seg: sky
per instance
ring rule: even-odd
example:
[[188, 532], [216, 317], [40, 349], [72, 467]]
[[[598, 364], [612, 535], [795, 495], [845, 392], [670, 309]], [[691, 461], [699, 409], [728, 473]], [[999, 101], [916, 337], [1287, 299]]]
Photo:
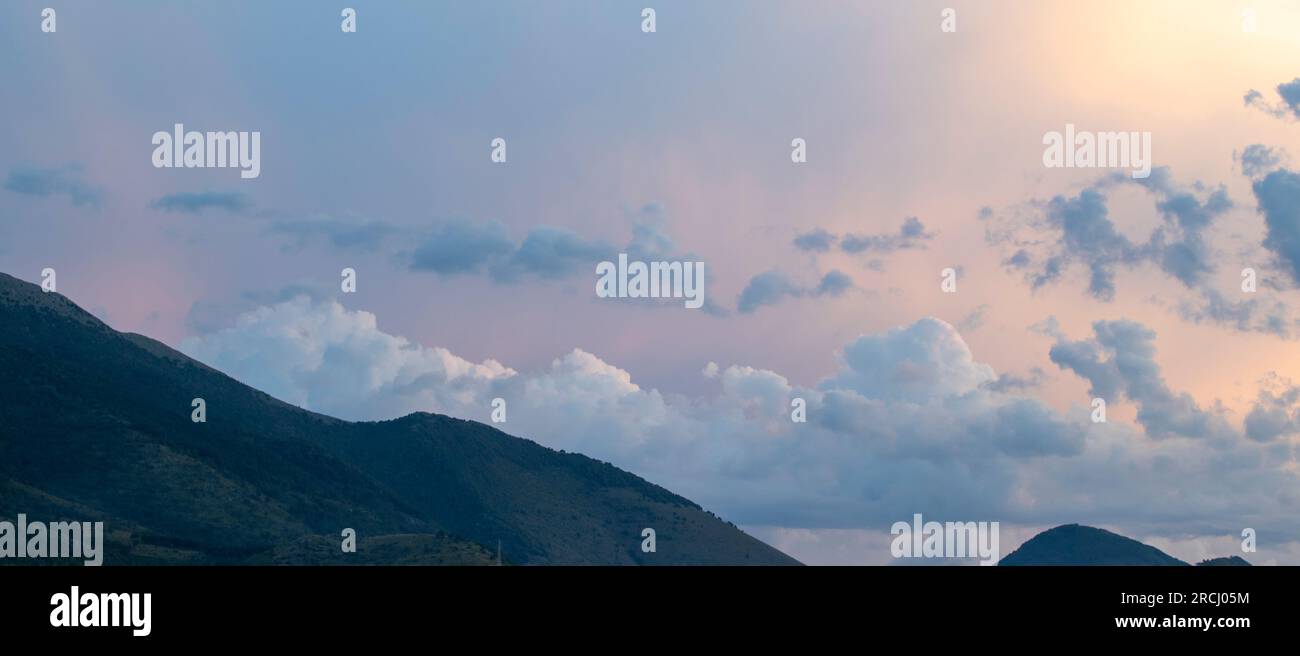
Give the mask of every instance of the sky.
[[[1300, 564], [1300, 163], [1300, 7], [1292, 2], [642, 2], [55, 3], [45, 0], [0, 6], [0, 182], [0, 270], [32, 282], [53, 267], [59, 291], [119, 330], [147, 334], [290, 403], [350, 420], [378, 420], [422, 410], [489, 422], [494, 397], [507, 401], [506, 432], [610, 462], [680, 493], [807, 563], [891, 564], [889, 527], [898, 520], [999, 521], [1004, 554], [1041, 529], [1074, 522], [1109, 528], [1190, 560], [1238, 554], [1253, 562]], [[621, 252], [644, 260], [705, 262], [705, 306], [595, 295], [595, 265]], [[234, 168], [155, 168], [151, 136], [181, 123], [186, 129], [260, 132], [260, 175], [244, 180]], [[1045, 167], [1044, 134], [1077, 130], [1150, 132], [1152, 175], [1136, 180], [1123, 169]], [[356, 8], [356, 32], [340, 30], [342, 7]], [[356, 270], [356, 293], [341, 291], [341, 269]], [[1240, 552], [1245, 528], [1256, 530], [1258, 552]], [[57, 31], [40, 29], [45, 6], [57, 10]], [[1106, 400], [1107, 422], [1093, 422], [1092, 398]], [[806, 402], [807, 422], [791, 421], [793, 398]], [[792, 162], [792, 140], [804, 139], [807, 161]], [[1255, 271], [1257, 291], [1242, 291], [1242, 269]], [[655, 8], [655, 32], [642, 31], [644, 7]], [[506, 162], [491, 160], [495, 138], [506, 141]], [[956, 31], [941, 30], [945, 8], [954, 9]], [[956, 273], [954, 293], [941, 289], [943, 270]]]

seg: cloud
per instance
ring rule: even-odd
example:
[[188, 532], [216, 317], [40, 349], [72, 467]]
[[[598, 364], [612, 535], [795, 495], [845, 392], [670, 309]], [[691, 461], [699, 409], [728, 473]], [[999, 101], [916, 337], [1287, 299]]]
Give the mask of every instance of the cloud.
[[1026, 249], [1018, 249], [1015, 253], [1003, 260], [1002, 264], [1008, 268], [1021, 269], [1029, 267], [1032, 263], [1032, 258]]
[[297, 405], [348, 418], [396, 417], [418, 409], [462, 409], [468, 400], [482, 398], [493, 381], [514, 375], [513, 371], [491, 360], [476, 364], [451, 354], [445, 349], [424, 347], [380, 331], [374, 314], [347, 310], [334, 301], [315, 301], [303, 294], [275, 305], [261, 307], [240, 316], [231, 328], [183, 340], [180, 350], [278, 398]]
[[261, 306], [278, 304], [300, 297], [315, 302], [326, 301], [334, 296], [334, 291], [314, 282], [297, 282], [273, 289], [252, 290], [241, 293], [236, 301], [226, 301], [215, 299], [202, 299], [194, 301], [187, 312], [184, 326], [197, 333], [210, 333], [229, 327], [236, 318]]
[[979, 329], [984, 324], [989, 306], [985, 304], [981, 304], [974, 309], [958, 322], [957, 327], [961, 332], [968, 333]]
[[[452, 221], [438, 225], [410, 257], [410, 265], [413, 270], [434, 272], [445, 275], [487, 273], [498, 282], [511, 282], [526, 276], [555, 280], [593, 272], [599, 262], [613, 259], [619, 251], [613, 246], [600, 240], [589, 240], [568, 229], [543, 225], [532, 228], [518, 246], [508, 235], [504, 226], [498, 222], [473, 223], [466, 221]], [[634, 228], [633, 238], [624, 250], [631, 259], [656, 259], [672, 248], [671, 240], [656, 228], [638, 223]]]
[[1028, 330], [1034, 333], [1058, 339], [1062, 338], [1063, 334], [1060, 328], [1060, 322], [1054, 315], [1050, 315], [1041, 321], [1028, 326]]
[[837, 270], [832, 270], [823, 276], [817, 287], [813, 291], [813, 296], [827, 296], [838, 297], [855, 286], [852, 279], [847, 275]]
[[1251, 89], [1242, 97], [1246, 107], [1254, 107], [1276, 118], [1300, 118], [1300, 77], [1289, 82], [1281, 83], [1275, 88], [1281, 102], [1275, 105], [1270, 105], [1261, 92]]
[[792, 242], [798, 250], [821, 253], [828, 252], [837, 240], [835, 235], [821, 228], [817, 228], [809, 232], [798, 235]]
[[1273, 149], [1261, 144], [1251, 144], [1246, 147], [1240, 155], [1234, 154], [1241, 164], [1242, 172], [1249, 178], [1257, 178], [1272, 171], [1280, 166], [1286, 157], [1279, 149]]
[[995, 380], [985, 384], [984, 387], [994, 392], [1020, 392], [1038, 388], [1046, 377], [1045, 373], [1041, 368], [1033, 367], [1027, 377], [1008, 373], [1002, 373]]
[[1154, 332], [1136, 322], [1121, 320], [1117, 321], [1098, 321], [1093, 324], [1094, 339], [1073, 342], [1060, 338], [1050, 351], [1050, 359], [1061, 368], [1073, 371], [1091, 383], [1090, 394], [1112, 403], [1126, 399], [1138, 405], [1137, 419], [1150, 437], [1159, 438], [1175, 436], [1192, 437], [1231, 438], [1235, 435], [1223, 418], [1216, 413], [1202, 410], [1187, 393], [1175, 393], [1168, 388], [1154, 359]]
[[269, 225], [268, 232], [289, 237], [291, 242], [287, 249], [301, 249], [319, 241], [341, 250], [378, 251], [388, 237], [402, 234], [404, 230], [383, 221], [375, 220], [358, 222], [336, 219], [304, 219], [300, 220], [278, 220]]
[[[1174, 183], [1168, 167], [1156, 167], [1147, 179], [1135, 180], [1123, 174], [1106, 175], [1074, 196], [1059, 195], [1044, 203], [1033, 203], [1030, 218], [1014, 217], [1009, 227], [985, 231], [989, 243], [1010, 245], [1001, 263], [1009, 271], [1019, 273], [1030, 287], [1035, 290], [1060, 282], [1072, 266], [1082, 265], [1088, 273], [1086, 289], [1091, 297], [1111, 302], [1117, 293], [1117, 273], [1153, 264], [1191, 293], [1169, 305], [1181, 319], [1194, 323], [1210, 323], [1237, 330], [1292, 338], [1300, 322], [1283, 298], [1265, 295], [1235, 299], [1214, 285], [1225, 277], [1217, 274], [1220, 255], [1212, 249], [1207, 234], [1235, 206], [1223, 186], [1209, 187], [1198, 182], [1187, 188]], [[1293, 260], [1300, 258], [1300, 236], [1297, 231], [1295, 176], [1282, 168], [1254, 180], [1254, 191], [1271, 233], [1262, 246], [1274, 252], [1276, 261], [1297, 272]], [[1108, 194], [1119, 188], [1138, 188], [1147, 192], [1161, 221], [1143, 241], [1134, 241], [1118, 230], [1108, 211]], [[1244, 168], [1257, 175], [1277, 161], [1278, 154], [1255, 144], [1240, 157]], [[1282, 289], [1275, 277], [1262, 276], [1260, 287]]]
[[[1097, 189], [1086, 189], [1074, 198], [1056, 196], [1049, 202], [1046, 213], [1049, 224], [1061, 233], [1061, 250], [1055, 262], [1082, 261], [1090, 270], [1088, 292], [1098, 299], [1109, 300], [1115, 295], [1114, 270], [1117, 265], [1136, 263], [1143, 255], [1125, 236], [1118, 232], [1109, 218], [1105, 198]], [[1060, 268], [1049, 258], [1047, 266], [1035, 281], [1035, 288], [1056, 280]]]
[[[600, 239], [588, 239], [567, 228], [540, 225], [532, 228], [518, 245], [509, 235], [504, 225], [497, 221], [479, 222], [454, 220], [437, 223], [414, 251], [398, 255], [414, 271], [424, 271], [446, 276], [465, 275], [485, 275], [498, 284], [511, 284], [525, 280], [557, 281], [582, 276], [593, 276], [599, 262], [614, 260], [620, 253], [626, 253], [630, 261], [674, 261], [697, 262], [703, 260], [695, 254], [678, 252], [672, 239], [664, 230], [663, 209], [657, 204], [651, 203], [632, 214], [632, 236], [622, 250]], [[728, 311], [717, 304], [711, 291], [715, 279], [705, 275], [703, 313], [713, 317], [728, 317]], [[832, 277], [820, 293], [834, 295], [843, 291], [840, 287], [843, 281]]]
[[1195, 298], [1181, 300], [1177, 306], [1178, 316], [1193, 323], [1211, 323], [1230, 327], [1242, 331], [1256, 332], [1288, 338], [1293, 337], [1298, 321], [1290, 317], [1290, 311], [1286, 304], [1280, 301], [1263, 298], [1247, 298], [1235, 301], [1215, 289], [1206, 287], [1199, 290]]
[[106, 194], [101, 188], [91, 184], [84, 179], [84, 168], [78, 164], [71, 164], [58, 169], [23, 168], [11, 170], [6, 180], [4, 188], [13, 192], [45, 198], [57, 196], [65, 196], [76, 206], [100, 207]]
[[246, 214], [252, 207], [252, 202], [245, 194], [238, 192], [185, 192], [166, 195], [154, 201], [150, 206], [161, 211], [197, 214], [207, 209], [217, 209], [236, 214]]
[[756, 275], [750, 280], [739, 296], [738, 301], [738, 310], [743, 313], [750, 313], [762, 306], [775, 304], [787, 296], [801, 296], [807, 293], [805, 289], [797, 285], [784, 273], [774, 270], [770, 270]]
[[[377, 220], [359, 222], [332, 218], [272, 221], [266, 232], [290, 238], [283, 250], [299, 250], [316, 243], [325, 243], [337, 249], [387, 253], [410, 270], [446, 276], [485, 276], [500, 284], [511, 284], [527, 279], [554, 281], [594, 274], [597, 263], [613, 260], [620, 253], [626, 253], [632, 261], [701, 261], [697, 255], [677, 253], [673, 240], [664, 230], [665, 219], [662, 206], [652, 202], [631, 213], [633, 235], [621, 250], [602, 240], [586, 238], [567, 228], [541, 225], [532, 228], [518, 244], [500, 221], [442, 220], [425, 229], [412, 229]], [[202, 207], [222, 205], [228, 199], [195, 194], [169, 201], [169, 209], [196, 211]], [[717, 304], [710, 292], [714, 281], [711, 276], [705, 276], [703, 313], [715, 317], [728, 317], [728, 311]], [[846, 278], [832, 277], [824, 281], [820, 294], [837, 295], [843, 291]], [[398, 240], [415, 243], [413, 250], [393, 251], [389, 244]]]
[[1262, 245], [1274, 255], [1294, 284], [1300, 285], [1300, 175], [1285, 169], [1278, 169], [1251, 184], [1258, 203], [1258, 210], [1265, 218], [1266, 236]]
[[864, 335], [845, 346], [842, 352], [842, 359], [845, 366], [839, 374], [824, 381], [820, 386], [826, 390], [851, 390], [865, 398], [878, 399], [920, 399], [945, 397], [976, 389], [997, 377], [989, 365], [975, 362], [972, 354], [955, 329], [947, 323], [933, 319], [924, 319], [908, 326], [897, 328], [880, 335]]
[[658, 203], [650, 203], [645, 205], [631, 217], [633, 235], [625, 250], [631, 258], [647, 261], [672, 259], [676, 249], [674, 241], [666, 232], [667, 219], [664, 207]]
[[892, 234], [868, 235], [845, 235], [840, 243], [841, 249], [848, 253], [888, 253], [900, 250], [919, 248], [924, 248], [924, 242], [933, 239], [934, 235], [925, 231], [924, 224], [916, 217], [907, 217], [897, 232]]
[[[577, 348], [536, 371], [518, 372], [489, 359], [476, 364], [441, 348], [425, 347], [381, 331], [373, 315], [301, 297], [244, 314], [231, 328], [183, 341], [183, 351], [271, 394], [317, 411], [350, 419], [384, 419], [415, 411], [434, 411], [486, 422], [492, 397], [508, 400], [510, 433], [611, 462], [683, 494], [741, 524], [817, 529], [843, 528], [883, 530], [911, 513], [1036, 525], [1075, 521], [1140, 526], [1150, 534], [1237, 533], [1243, 522], [1284, 539], [1297, 538], [1292, 509], [1298, 488], [1289, 455], [1258, 441], [1142, 440], [1122, 423], [1091, 424], [1085, 407], [1063, 414], [997, 384], [1005, 378], [976, 359], [954, 328], [933, 318], [851, 340], [843, 347], [835, 372], [810, 387], [799, 386], [778, 372], [742, 365], [708, 365], [703, 373], [717, 392], [690, 398], [637, 385], [629, 372]], [[1089, 345], [1069, 345], [1078, 368], [1097, 378], [1099, 387], [1116, 389], [1141, 400], [1148, 425], [1196, 426], [1195, 407], [1168, 390], [1150, 362], [1150, 335], [1136, 324], [1099, 325]], [[806, 399], [807, 423], [791, 422], [791, 399]]]
[[[801, 251], [816, 253], [827, 253], [837, 242], [843, 252], [854, 254], [865, 253], [886, 254], [901, 250], [925, 248], [925, 242], [934, 238], [934, 233], [927, 232], [921, 221], [915, 217], [907, 217], [896, 233], [872, 235], [862, 235], [846, 234], [842, 238], [822, 228], [815, 228], [808, 232], [797, 235], [793, 241], [794, 246]], [[871, 261], [871, 267], [879, 270], [883, 265], [879, 259], [875, 259]]]
[[1286, 106], [1295, 116], [1300, 117], [1300, 78], [1296, 78], [1290, 82], [1279, 84], [1276, 90], [1281, 99]]
[[1287, 380], [1272, 375], [1264, 380], [1264, 386], [1260, 391], [1256, 402], [1244, 421], [1245, 433], [1249, 438], [1262, 442], [1268, 442], [1284, 436], [1293, 436], [1300, 433], [1300, 388], [1293, 385]]
[[[529, 274], [548, 279], [558, 279], [592, 271], [598, 262], [612, 259], [617, 254], [613, 246], [597, 240], [586, 240], [570, 230], [545, 226], [540, 226], [530, 231], [524, 240], [512, 254], [493, 268], [492, 274], [497, 280], [507, 281]], [[655, 245], [649, 248], [659, 248]]]
[[[1026, 280], [1034, 290], [1058, 282], [1071, 263], [1083, 264], [1088, 270], [1088, 293], [1099, 300], [1111, 301], [1116, 293], [1115, 277], [1118, 270], [1153, 263], [1191, 290], [1203, 286], [1214, 269], [1213, 256], [1203, 235], [1233, 205], [1224, 188], [1205, 190], [1198, 183], [1193, 190], [1173, 184], [1168, 167], [1157, 167], [1146, 179], [1134, 180], [1125, 175], [1108, 175], [1073, 196], [1057, 195], [1043, 205], [1042, 220], [1034, 224], [1048, 233], [1038, 238], [1016, 238], [1005, 235], [994, 236], [992, 241], [1015, 241], [1018, 245], [1014, 253], [1002, 261], [1007, 268], [1025, 272]], [[1119, 231], [1109, 215], [1107, 192], [1121, 185], [1135, 185], [1150, 193], [1163, 223], [1152, 231], [1145, 242], [1134, 242]], [[1039, 252], [1035, 254], [1023, 244], [1033, 244]]]
[[738, 297], [737, 308], [742, 313], [751, 313], [763, 306], [774, 305], [787, 298], [820, 297], [838, 297], [854, 287], [853, 279], [838, 270], [833, 270], [824, 275], [817, 285], [808, 287], [796, 283], [786, 274], [777, 270], [770, 270], [756, 275], [749, 281]]
[[411, 270], [428, 271], [444, 275], [469, 274], [483, 272], [492, 261], [515, 252], [515, 244], [508, 236], [504, 226], [498, 222], [472, 222], [461, 220], [445, 222], [435, 227], [421, 245], [416, 248], [410, 259]]
[[1147, 178], [1131, 182], [1147, 188], [1157, 196], [1156, 208], [1166, 221], [1166, 225], [1154, 231], [1146, 248], [1165, 272], [1173, 276], [1190, 289], [1201, 285], [1209, 273], [1213, 272], [1212, 256], [1202, 236], [1215, 220], [1233, 207], [1225, 189], [1220, 187], [1206, 193], [1204, 201], [1199, 199], [1191, 192], [1177, 187], [1171, 182], [1168, 168], [1160, 168]]
[[[581, 275], [593, 275], [598, 262], [613, 260], [620, 253], [627, 253], [630, 260], [649, 261], [682, 260], [698, 261], [694, 255], [676, 253], [673, 241], [663, 230], [662, 210], [654, 203], [642, 208], [634, 217], [631, 240], [621, 250], [602, 240], [585, 238], [570, 229], [543, 225], [532, 228], [518, 245], [509, 235], [504, 225], [498, 222], [445, 221], [436, 225], [413, 252], [405, 256], [412, 270], [433, 272], [442, 275], [487, 275], [500, 284], [511, 283], [528, 277], [545, 280], [559, 280]], [[726, 313], [706, 299], [705, 308], [709, 314], [721, 315]]]

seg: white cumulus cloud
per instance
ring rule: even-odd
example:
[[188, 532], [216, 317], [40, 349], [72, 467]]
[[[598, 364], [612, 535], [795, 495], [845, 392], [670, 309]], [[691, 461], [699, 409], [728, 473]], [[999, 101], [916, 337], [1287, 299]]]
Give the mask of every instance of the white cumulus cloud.
[[[642, 387], [626, 371], [580, 348], [563, 355], [538, 372], [518, 372], [491, 359], [476, 364], [441, 348], [423, 346], [381, 331], [374, 315], [303, 296], [243, 314], [231, 328], [184, 340], [182, 351], [274, 396], [318, 412], [353, 420], [387, 419], [420, 410], [488, 422], [493, 397], [508, 401], [508, 422], [496, 426], [511, 434], [605, 460], [678, 492], [740, 524], [813, 530], [842, 529], [881, 531], [918, 511], [937, 520], [1000, 521], [1009, 525], [1046, 526], [1074, 521], [1120, 527], [1150, 535], [1234, 535], [1248, 525], [1288, 543], [1298, 539], [1291, 509], [1300, 501], [1289, 442], [1154, 440], [1124, 424], [1091, 424], [1086, 406], [1062, 414], [1033, 398], [991, 385], [999, 374], [975, 358], [954, 327], [931, 317], [877, 335], [862, 335], [842, 347], [838, 369], [810, 388], [798, 386], [777, 372], [740, 365], [704, 367], [703, 374], [716, 385], [714, 393], [691, 398]], [[791, 422], [791, 399], [806, 399], [807, 423]]]

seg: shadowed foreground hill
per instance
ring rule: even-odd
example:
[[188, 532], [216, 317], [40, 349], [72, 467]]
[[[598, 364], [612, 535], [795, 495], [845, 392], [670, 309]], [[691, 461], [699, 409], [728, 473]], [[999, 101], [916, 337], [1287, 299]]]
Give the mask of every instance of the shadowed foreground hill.
[[[1069, 524], [1053, 528], [1036, 535], [1000, 561], [999, 565], [1015, 566], [1032, 565], [1095, 565], [1128, 566], [1185, 566], [1189, 564], [1173, 557], [1156, 548], [1126, 537], [1101, 529], [1075, 524]], [[1224, 565], [1250, 565], [1244, 559], [1235, 556], [1204, 561], [1199, 564], [1205, 566]]]
[[[478, 423], [421, 413], [386, 422], [352, 423], [305, 411], [265, 395], [148, 338], [114, 331], [61, 296], [0, 273], [0, 519], [103, 521], [110, 541], [106, 562], [389, 563], [495, 563], [498, 542], [506, 563], [791, 564], [795, 561], [675, 494], [610, 465], [576, 454], [557, 452]], [[358, 554], [344, 557], [339, 547], [343, 528], [357, 530]], [[641, 531], [648, 526], [657, 532], [657, 552], [641, 553]], [[191, 422], [192, 399], [206, 400], [206, 423]]]

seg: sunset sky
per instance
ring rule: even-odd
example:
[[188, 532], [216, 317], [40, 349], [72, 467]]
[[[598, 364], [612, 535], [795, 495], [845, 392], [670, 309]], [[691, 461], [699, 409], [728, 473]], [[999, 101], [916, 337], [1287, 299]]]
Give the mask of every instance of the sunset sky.
[[[0, 181], [0, 271], [36, 282], [45, 266], [57, 270], [58, 290], [120, 331], [144, 333], [288, 402], [347, 419], [372, 421], [424, 410], [488, 422], [491, 398], [507, 399], [506, 432], [610, 462], [682, 494], [807, 563], [890, 563], [888, 526], [919, 512], [936, 521], [1000, 521], [1004, 554], [1041, 529], [1074, 522], [1109, 528], [1189, 560], [1238, 554], [1257, 564], [1300, 562], [1300, 174], [1300, 53], [1300, 6], [1293, 2], [922, 2], [418, 2], [62, 3], [45, 0], [0, 6]], [[707, 264], [706, 308], [691, 311], [678, 302], [596, 298], [594, 265], [621, 252]], [[154, 169], [150, 136], [180, 123], [193, 130], [261, 131], [261, 176], [244, 181], [234, 169]], [[1045, 168], [1042, 136], [1070, 124], [1081, 130], [1151, 132], [1155, 171], [1143, 181], [1116, 170]], [[357, 33], [339, 31], [341, 7], [357, 8]], [[808, 423], [790, 422], [792, 397], [808, 400]], [[44, 6], [58, 9], [57, 33], [38, 30]], [[340, 293], [342, 268], [358, 271], [358, 293]], [[1092, 397], [1107, 399], [1107, 424], [1089, 420]], [[1242, 529], [1258, 531], [1258, 553], [1241, 553]], [[940, 291], [942, 269], [958, 271], [957, 293]], [[508, 162], [492, 163], [489, 143], [506, 139]], [[1257, 270], [1258, 292], [1242, 293], [1241, 270]], [[807, 163], [791, 162], [793, 138], [807, 140]], [[956, 9], [957, 32], [940, 31], [943, 8]], [[656, 8], [657, 31], [641, 32], [644, 6]]]

